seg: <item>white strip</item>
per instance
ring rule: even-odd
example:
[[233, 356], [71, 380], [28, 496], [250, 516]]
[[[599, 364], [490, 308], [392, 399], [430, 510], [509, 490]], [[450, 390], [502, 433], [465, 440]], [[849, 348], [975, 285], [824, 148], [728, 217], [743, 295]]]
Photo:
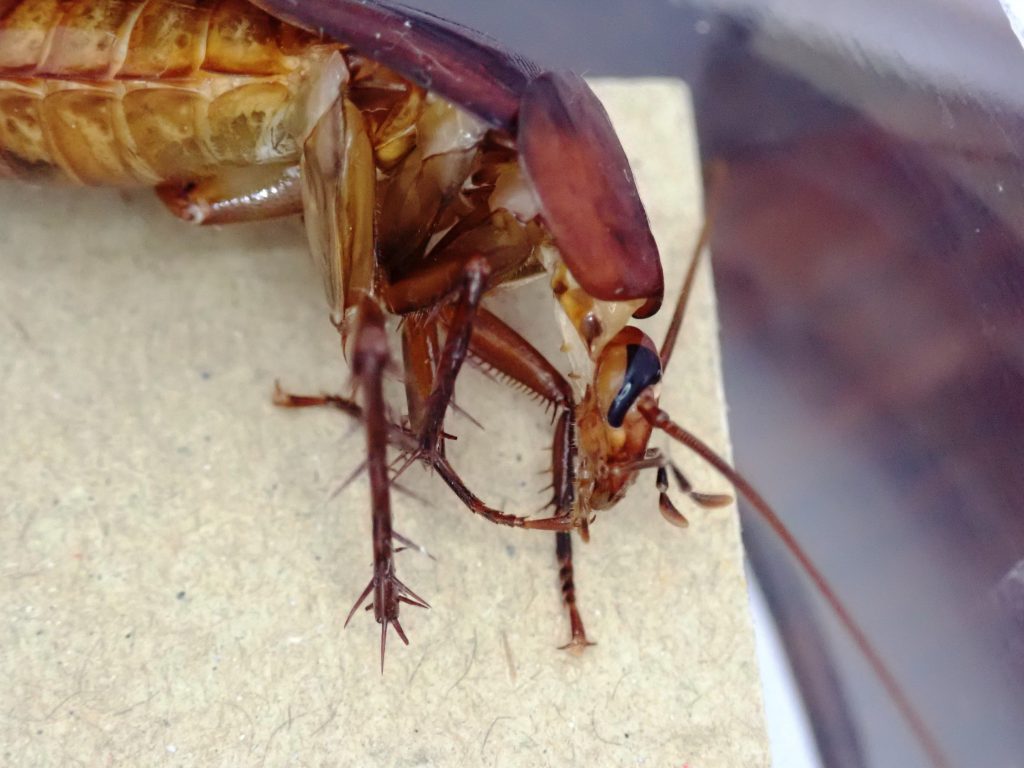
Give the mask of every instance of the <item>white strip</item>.
[[755, 630], [756, 646], [765, 703], [766, 721], [774, 765], [778, 768], [822, 768], [808, 718], [779, 635], [763, 594], [751, 570], [747, 568], [747, 575]]
[[1024, 0], [999, 0], [1014, 32], [1024, 46]]

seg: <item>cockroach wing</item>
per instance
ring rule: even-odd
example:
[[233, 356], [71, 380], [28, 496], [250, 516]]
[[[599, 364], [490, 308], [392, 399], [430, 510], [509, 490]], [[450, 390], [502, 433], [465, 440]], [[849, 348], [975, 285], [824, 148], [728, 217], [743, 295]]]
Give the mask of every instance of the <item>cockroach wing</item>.
[[276, 17], [315, 33], [352, 46], [358, 52], [404, 75], [422, 87], [437, 93], [495, 127], [514, 133], [521, 96], [529, 83], [541, 71], [535, 64], [505, 49], [483, 34], [424, 12], [396, 3], [367, 0], [253, 0], [254, 4]]
[[322, 66], [306, 97], [304, 137], [301, 165], [302, 196], [306, 228], [312, 254], [323, 278], [329, 304], [338, 321], [357, 303], [362, 295], [372, 291], [374, 270], [374, 215], [376, 179], [372, 148], [361, 113], [342, 93], [348, 73], [341, 55], [335, 54]]
[[625, 154], [603, 107], [581, 76], [569, 73], [545, 73], [531, 83], [521, 103], [518, 141], [522, 160], [540, 201], [543, 217], [570, 272], [584, 289], [596, 299], [614, 301], [648, 299], [634, 316], [648, 317], [658, 310], [665, 290], [660, 257]]

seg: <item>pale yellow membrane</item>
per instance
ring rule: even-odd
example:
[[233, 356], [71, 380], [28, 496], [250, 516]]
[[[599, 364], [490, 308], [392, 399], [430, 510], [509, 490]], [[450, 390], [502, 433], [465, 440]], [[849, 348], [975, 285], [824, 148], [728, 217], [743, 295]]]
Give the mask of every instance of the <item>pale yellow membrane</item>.
[[[299, 221], [197, 230], [169, 217], [148, 193], [23, 187], [10, 182], [0, 186], [0, 419], [5, 437], [0, 442], [0, 741], [5, 765], [331, 766], [638, 766], [746, 768], [769, 765], [735, 510], [685, 509], [691, 528], [673, 529], [659, 516], [653, 477], [644, 477], [620, 506], [598, 517], [590, 545], [577, 545], [577, 586], [588, 633], [599, 643], [579, 658], [557, 649], [569, 632], [559, 601], [552, 535], [503, 529], [470, 516], [438, 480], [414, 469], [402, 480], [426, 500], [396, 495], [396, 528], [435, 554], [400, 553], [398, 575], [434, 606], [431, 611], [402, 610], [411, 648], [392, 638], [385, 673], [378, 670], [378, 625], [362, 613], [343, 631], [343, 617], [371, 574], [370, 520], [365, 478], [332, 500], [331, 493], [362, 459], [363, 434], [337, 412], [285, 412], [270, 405], [274, 378], [297, 391], [346, 391], [347, 373]], [[699, 171], [689, 96], [678, 81], [600, 82], [599, 87], [633, 163], [674, 292], [701, 221]], [[483, 433], [460, 416], [449, 418], [453, 461], [483, 498], [510, 511], [531, 512], [541, 505], [551, 426], [537, 405], [471, 371], [459, 383], [457, 403], [485, 426]], [[678, 420], [728, 454], [710, 273], [704, 268], [665, 387], [664, 405]], [[561, 341], [543, 279], [502, 295], [491, 307], [555, 355]], [[684, 452], [676, 452], [697, 488], [720, 493], [726, 485]], [[670, 314], [664, 310], [650, 326], [657, 339]]]

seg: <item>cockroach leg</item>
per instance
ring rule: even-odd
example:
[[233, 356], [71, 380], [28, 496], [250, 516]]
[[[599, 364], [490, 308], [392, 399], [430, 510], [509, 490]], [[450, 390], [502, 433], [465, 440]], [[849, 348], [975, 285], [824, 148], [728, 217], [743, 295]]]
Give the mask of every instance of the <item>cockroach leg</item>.
[[417, 313], [404, 317], [401, 328], [403, 355], [403, 365], [409, 429], [418, 434], [422, 430], [427, 399], [430, 395], [441, 355], [437, 319], [425, 313]]
[[[563, 515], [541, 519], [531, 519], [503, 513], [490, 507], [470, 491], [456, 471], [444, 457], [436, 455], [412, 458], [412, 462], [418, 460], [435, 470], [470, 511], [494, 523], [511, 527], [556, 531], [567, 531], [573, 528], [572, 520]], [[275, 393], [275, 405], [288, 408], [332, 407], [354, 418], [364, 420], [364, 408], [346, 398], [333, 395], [296, 395], [288, 393], [278, 387]], [[414, 456], [417, 450], [418, 442], [416, 436], [405, 428], [391, 423], [387, 425], [389, 442], [410, 456]], [[360, 469], [366, 469], [365, 461]]]
[[575, 433], [576, 425], [572, 408], [566, 408], [562, 413], [556, 425], [552, 453], [553, 493], [551, 504], [555, 510], [555, 517], [567, 517], [571, 515], [576, 495], [576, 440]]
[[597, 644], [588, 640], [582, 620], [577, 607], [573, 567], [571, 534], [567, 532], [557, 532], [556, 537], [556, 555], [559, 566], [559, 576], [563, 601], [568, 611], [571, 631], [571, 640], [559, 648], [569, 650], [577, 654], [581, 653], [586, 647]]
[[[290, 393], [283, 389], [276, 381], [273, 402], [276, 406], [289, 409], [328, 407], [340, 411], [353, 418], [362, 421], [365, 409], [352, 399], [338, 395], [326, 394], [308, 395]], [[397, 424], [390, 422], [387, 424], [389, 441], [395, 447], [406, 452], [414, 450], [415, 444], [415, 437], [409, 430]]]
[[462, 289], [454, 310], [441, 356], [437, 366], [433, 389], [424, 405], [419, 441], [419, 452], [422, 456], [443, 455], [443, 440], [441, 436], [444, 418], [454, 393], [456, 379], [466, 358], [473, 327], [473, 321], [487, 286], [487, 280], [490, 270], [486, 260], [481, 257], [473, 257], [465, 264]]
[[275, 390], [273, 396], [273, 404], [279, 407], [295, 409], [317, 407], [333, 407], [357, 419], [362, 419], [363, 409], [354, 400], [340, 396], [327, 394], [311, 395], [301, 395], [288, 392], [281, 387], [280, 382], [275, 381]]
[[538, 519], [526, 518], [508, 514], [495, 510], [488, 506], [471, 492], [445, 457], [436, 455], [427, 460], [449, 487], [471, 512], [497, 524], [520, 528], [561, 532], [573, 530], [573, 521], [568, 516], [560, 516]]
[[[484, 309], [480, 309], [474, 321], [469, 346], [471, 358], [485, 370], [512, 385], [538, 397], [556, 409], [556, 422], [552, 450], [553, 494], [551, 501], [556, 518], [570, 516], [575, 500], [576, 432], [575, 407], [572, 389], [568, 381], [547, 359], [519, 334], [497, 317]], [[442, 312], [442, 322], [449, 323], [449, 315]]]
[[370, 479], [374, 568], [372, 578], [346, 619], [346, 625], [360, 605], [372, 594], [374, 617], [381, 626], [381, 668], [383, 672], [388, 627], [392, 625], [404, 643], [409, 643], [399, 621], [400, 603], [428, 608], [428, 604], [399, 580], [395, 574], [394, 551], [395, 534], [392, 527], [387, 452], [389, 440], [389, 424], [386, 417], [383, 389], [383, 378], [389, 359], [383, 312], [371, 298], [364, 297], [360, 303], [353, 358], [353, 374], [364, 398], [363, 417], [366, 436], [366, 470]]
[[[495, 373], [515, 386], [537, 395], [560, 410], [555, 426], [552, 453], [553, 495], [551, 503], [556, 513], [547, 520], [527, 521], [527, 527], [539, 528], [556, 525], [565, 528], [556, 532], [556, 550], [563, 600], [568, 610], [572, 636], [570, 642], [563, 647], [578, 653], [592, 643], [588, 640], [576, 601], [570, 529], [575, 526], [571, 516], [575, 500], [576, 435], [575, 409], [571, 385], [538, 351], [517, 333], [493, 314], [481, 309], [477, 314], [469, 344], [472, 358], [489, 373]], [[478, 508], [479, 502], [465, 487], [448, 483], [468, 506], [479, 514], [489, 515]]]
[[186, 182], [167, 181], [157, 186], [156, 191], [159, 198], [175, 216], [194, 224], [213, 225], [265, 220], [302, 213], [303, 207], [300, 171], [296, 164], [273, 164], [221, 169], [216, 176]]

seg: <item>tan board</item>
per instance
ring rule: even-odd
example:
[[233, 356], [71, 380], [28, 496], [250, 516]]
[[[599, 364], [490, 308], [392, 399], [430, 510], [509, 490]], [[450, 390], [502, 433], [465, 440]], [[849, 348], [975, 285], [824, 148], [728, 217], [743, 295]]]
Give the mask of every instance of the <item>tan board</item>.
[[[399, 575], [435, 607], [402, 612], [411, 647], [392, 642], [383, 678], [377, 665], [377, 625], [364, 614], [343, 632], [344, 615], [370, 575], [369, 513], [364, 480], [332, 500], [331, 493], [361, 459], [362, 435], [338, 413], [281, 411], [270, 405], [274, 378], [297, 391], [345, 390], [346, 376], [298, 220], [215, 230], [194, 230], [165, 214], [150, 194], [24, 188], [0, 185], [0, 613], [0, 751], [8, 765], [341, 766], [648, 766], [727, 768], [769, 765], [735, 512], [685, 509], [693, 523], [685, 532], [667, 525], [658, 514], [653, 477], [643, 478], [623, 504], [598, 518], [590, 545], [576, 547], [580, 607], [596, 645], [580, 658], [555, 649], [569, 634], [559, 601], [552, 534], [504, 530], [469, 515], [437, 479], [414, 470], [407, 483], [428, 501], [396, 497], [396, 527], [436, 555], [399, 554]], [[630, 156], [664, 258], [667, 283], [673, 293], [701, 220], [699, 171], [689, 94], [679, 82], [647, 80], [597, 83]], [[449, 421], [460, 437], [453, 459], [483, 498], [510, 511], [531, 512], [541, 506], [549, 429], [541, 408], [473, 372], [460, 381], [457, 402], [485, 426], [483, 433], [458, 416]], [[666, 409], [717, 448], [728, 453], [710, 272], [704, 269], [665, 390]], [[557, 351], [557, 331], [541, 282], [521, 295], [505, 294], [495, 306], [532, 338]], [[699, 488], [721, 492], [725, 484], [687, 455], [681, 461]], [[664, 326], [666, 310], [649, 327]]]

